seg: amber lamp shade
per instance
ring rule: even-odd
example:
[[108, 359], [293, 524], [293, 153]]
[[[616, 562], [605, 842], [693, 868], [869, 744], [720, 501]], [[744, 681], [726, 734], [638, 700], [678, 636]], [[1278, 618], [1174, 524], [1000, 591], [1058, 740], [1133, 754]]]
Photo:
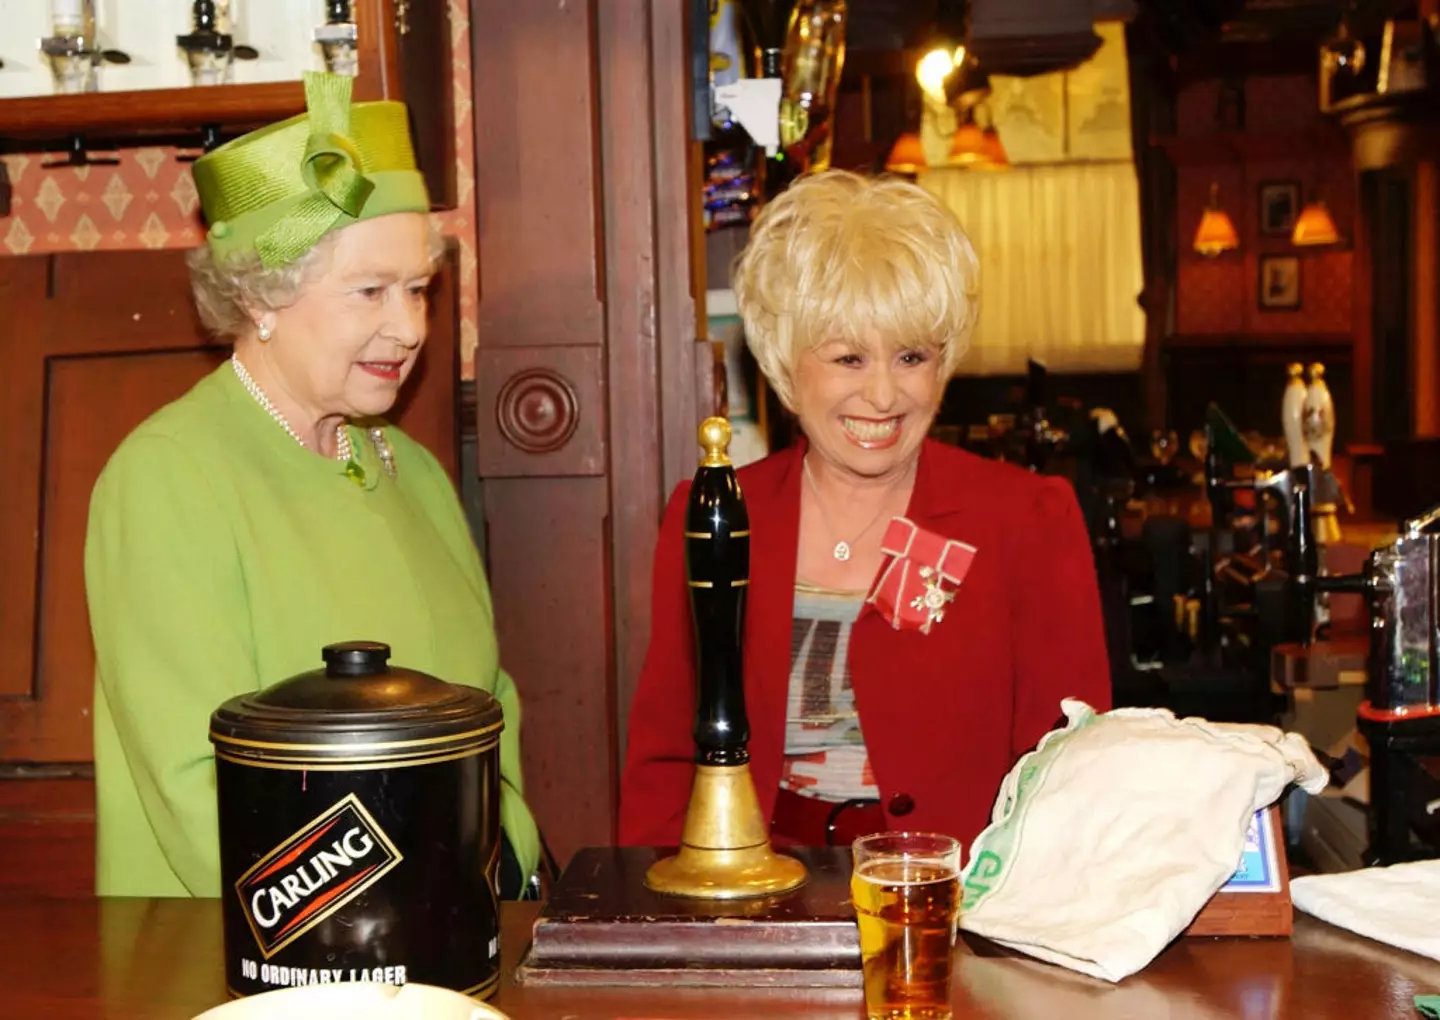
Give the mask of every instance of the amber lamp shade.
[[1292, 232], [1291, 243], [1297, 246], [1317, 246], [1333, 244], [1339, 242], [1339, 234], [1335, 223], [1324, 202], [1317, 200], [1306, 205], [1297, 218]]
[[1209, 204], [1202, 216], [1193, 241], [1193, 249], [1199, 254], [1210, 257], [1238, 248], [1239, 244], [1237, 233], [1233, 223], [1227, 213], [1218, 206], [1218, 186], [1212, 183]]
[[885, 170], [892, 173], [907, 175], [914, 175], [926, 168], [928, 164], [920, 137], [916, 132], [905, 132], [898, 137], [886, 159]]
[[968, 121], [959, 126], [954, 134], [948, 155], [948, 163], [953, 166], [972, 167], [978, 166], [988, 161], [986, 136], [984, 131], [972, 122]]

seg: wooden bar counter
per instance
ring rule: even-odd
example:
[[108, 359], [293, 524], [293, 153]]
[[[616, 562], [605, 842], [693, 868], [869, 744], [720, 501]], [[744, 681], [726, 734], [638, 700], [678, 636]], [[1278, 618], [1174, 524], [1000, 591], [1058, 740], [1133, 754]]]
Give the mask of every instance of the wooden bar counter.
[[[1181, 939], [1142, 972], [1115, 986], [1001, 952], [987, 943], [968, 939], [958, 948], [955, 1017], [990, 1020], [1167, 1018], [1171, 1020], [1359, 1020], [1414, 1020], [1413, 995], [1440, 992], [1440, 963], [1385, 947], [1298, 914], [1292, 939]], [[0, 1017], [21, 1020], [184, 1020], [224, 1000], [219, 901], [171, 900], [0, 900]], [[504, 982], [492, 1003], [515, 1020], [562, 1017], [566, 1020], [729, 1020], [766, 1017], [863, 1018], [860, 990], [808, 990], [628, 988], [525, 988], [510, 980], [537, 910], [531, 903], [503, 906]]]

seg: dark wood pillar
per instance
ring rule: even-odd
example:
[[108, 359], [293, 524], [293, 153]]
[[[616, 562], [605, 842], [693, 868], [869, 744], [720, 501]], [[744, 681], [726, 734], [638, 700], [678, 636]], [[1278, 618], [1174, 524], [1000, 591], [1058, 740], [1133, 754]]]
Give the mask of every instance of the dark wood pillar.
[[579, 846], [610, 842], [614, 836], [623, 723], [648, 638], [651, 559], [664, 497], [680, 473], [682, 436], [695, 425], [695, 322], [690, 280], [685, 5], [661, 0], [608, 0], [555, 5], [471, 0], [480, 290], [476, 366], [478, 466], [483, 482], [490, 576], [503, 661], [522, 693], [527, 794], [561, 863]]
[[1440, 273], [1436, 270], [1440, 257], [1440, 232], [1437, 217], [1440, 213], [1440, 169], [1431, 155], [1417, 162], [1414, 168], [1412, 208], [1413, 268], [1412, 303], [1412, 345], [1411, 349], [1413, 432], [1416, 437], [1440, 437], [1440, 290]]
[[[1421, 151], [1414, 167], [1412, 211], [1413, 277], [1412, 289], [1413, 301], [1412, 315], [1413, 431], [1417, 437], [1440, 437], [1440, 291], [1440, 198], [1440, 152], [1433, 143]], [[1440, 0], [1419, 0], [1417, 13], [1423, 24], [1440, 14]], [[1431, 92], [1432, 114], [1437, 95]], [[1429, 86], [1436, 91], [1440, 84], [1432, 81]]]
[[1376, 373], [1375, 360], [1376, 348], [1374, 314], [1374, 211], [1367, 199], [1367, 191], [1362, 174], [1357, 170], [1353, 177], [1355, 220], [1353, 241], [1352, 278], [1352, 390], [1354, 427], [1353, 434], [1357, 443], [1368, 443], [1376, 437], [1374, 392]]
[[[1357, 437], [1385, 440], [1440, 437], [1440, 83], [1432, 79], [1424, 89], [1350, 96], [1334, 103], [1333, 111], [1352, 137], [1355, 169], [1360, 176], [1357, 212], [1355, 273]], [[1417, 13], [1422, 20], [1440, 14], [1440, 0], [1420, 0]]]

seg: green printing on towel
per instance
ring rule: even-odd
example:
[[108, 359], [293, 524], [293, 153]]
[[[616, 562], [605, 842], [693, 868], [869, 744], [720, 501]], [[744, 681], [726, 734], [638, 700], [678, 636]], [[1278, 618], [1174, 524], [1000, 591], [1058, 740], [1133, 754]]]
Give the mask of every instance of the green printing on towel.
[[1009, 776], [1000, 790], [1004, 801], [1000, 818], [989, 825], [978, 837], [971, 851], [970, 861], [962, 875], [963, 899], [962, 912], [976, 909], [983, 899], [1003, 883], [1008, 862], [1012, 860], [1023, 831], [1026, 817], [1036, 788], [1043, 785], [1046, 776], [1072, 735], [1098, 719], [1094, 710], [1088, 710], [1064, 729], [1046, 734], [1037, 748], [1020, 759], [1018, 776], [1013, 771], [1014, 783]]

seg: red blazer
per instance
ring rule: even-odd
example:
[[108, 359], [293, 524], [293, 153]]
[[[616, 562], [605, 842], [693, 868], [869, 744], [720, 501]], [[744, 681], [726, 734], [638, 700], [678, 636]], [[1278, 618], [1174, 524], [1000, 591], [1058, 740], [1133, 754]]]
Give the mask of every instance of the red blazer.
[[[857, 710], [886, 818], [894, 828], [946, 832], [969, 844], [986, 824], [1001, 781], [1016, 760], [1061, 718], [1060, 699], [1076, 697], [1103, 711], [1110, 706], [1110, 680], [1093, 560], [1083, 519], [1069, 484], [927, 440], [922, 449], [907, 516], [918, 526], [977, 547], [975, 558], [943, 620], [927, 634], [893, 628], [873, 605], [865, 605], [852, 630], [849, 658]], [[685, 576], [682, 532], [689, 485], [680, 486], [666, 507], [655, 557], [651, 639], [631, 711], [620, 811], [620, 843], [665, 846], [678, 844], [694, 773], [692, 731], [696, 694], [694, 642]], [[766, 819], [771, 816], [782, 772], [804, 443], [738, 471], [751, 523], [751, 581], [744, 630], [743, 662], [753, 778]]]

